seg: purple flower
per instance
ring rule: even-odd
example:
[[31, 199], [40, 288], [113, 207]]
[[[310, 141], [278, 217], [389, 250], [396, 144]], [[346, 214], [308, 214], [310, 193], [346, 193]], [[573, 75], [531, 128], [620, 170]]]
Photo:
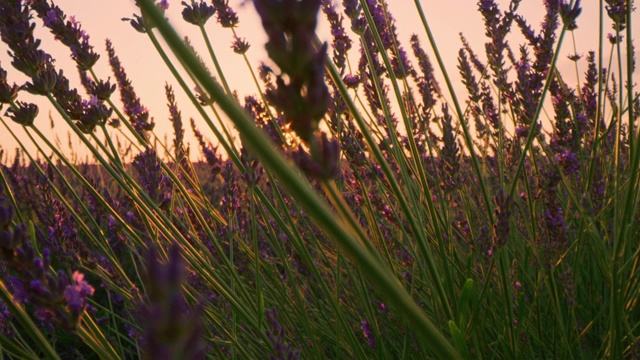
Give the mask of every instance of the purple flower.
[[7, 337], [16, 335], [12, 323], [12, 314], [8, 309], [6, 304], [0, 299], [0, 334]]
[[[55, 275], [51, 273], [50, 251], [45, 248], [41, 258], [37, 255], [30, 240], [25, 225], [18, 225], [12, 231], [7, 229], [0, 231], [0, 252], [3, 263], [12, 274], [8, 276], [14, 299], [21, 303], [28, 303], [34, 308], [36, 317], [68, 330], [74, 330], [84, 313], [86, 306], [86, 298], [93, 294], [93, 288], [83, 280], [83, 275], [76, 271], [73, 277], [75, 284], [70, 284], [66, 273], [61, 270]], [[9, 211], [2, 211], [6, 214], [13, 215]], [[4, 199], [0, 199], [0, 204], [4, 202]], [[5, 223], [6, 219], [0, 219]]]
[[570, 4], [566, 3], [565, 0], [558, 0], [560, 8], [560, 15], [564, 24], [566, 25], [568, 30], [573, 30], [577, 28], [576, 20], [581, 13], [582, 9], [581, 10], [580, 4], [581, 0], [576, 0], [573, 5], [573, 7], [570, 7]]
[[[184, 131], [181, 113], [178, 108], [172, 87], [166, 83], [165, 87], [165, 91], [168, 102], [168, 106], [170, 115], [170, 120], [173, 126], [174, 134], [174, 139], [173, 143], [174, 147], [174, 154], [176, 163], [181, 167], [183, 171], [188, 171], [189, 166], [188, 161], [188, 154], [184, 142]], [[180, 177], [184, 176], [183, 172], [177, 173]], [[185, 185], [189, 182], [185, 181]]]
[[494, 75], [494, 82], [499, 89], [504, 92], [508, 91], [507, 69], [506, 69], [504, 56], [508, 48], [506, 37], [508, 33], [514, 17], [512, 13], [507, 11], [503, 16], [494, 0], [480, 0], [478, 3], [478, 8], [484, 19], [485, 33], [489, 40], [485, 45], [488, 64]]
[[234, 40], [231, 47], [235, 53], [239, 54], [243, 54], [247, 52], [250, 47], [250, 44], [243, 38], [239, 38], [241, 37], [234, 36]]
[[17, 123], [26, 126], [31, 126], [39, 112], [37, 105], [30, 103], [26, 103], [21, 101], [17, 101], [15, 107], [11, 107], [6, 110], [5, 115]]
[[316, 142], [319, 152], [319, 159], [317, 159], [312, 156], [301, 146], [299, 146], [298, 150], [292, 153], [293, 160], [309, 177], [320, 179], [327, 179], [337, 176], [340, 170], [339, 167], [340, 152], [338, 140], [329, 140], [324, 131]]
[[106, 40], [106, 44], [110, 65], [114, 73], [124, 107], [124, 112], [129, 118], [132, 125], [138, 134], [144, 139], [148, 141], [147, 131], [151, 131], [155, 126], [153, 119], [149, 119], [149, 114], [147, 109], [142, 106], [128, 77], [117, 56], [110, 40]]
[[371, 328], [367, 320], [363, 320], [362, 319], [360, 328], [362, 331], [363, 335], [369, 346], [374, 347], [376, 346], [375, 338], [374, 337]]
[[590, 51], [587, 56], [588, 69], [585, 75], [585, 81], [581, 93], [582, 94], [583, 110], [588, 120], [590, 127], [595, 128], [595, 121], [597, 109], [597, 94], [598, 74], [598, 70], [594, 51]]
[[215, 101], [216, 100], [211, 99], [206, 92], [202, 91], [202, 89], [198, 86], [197, 86], [193, 88], [197, 99], [202, 106], [208, 106], [212, 105]]
[[299, 352], [292, 347], [291, 343], [286, 342], [286, 332], [284, 327], [279, 322], [277, 309], [274, 307], [265, 311], [265, 315], [269, 327], [267, 331], [267, 336], [271, 343], [273, 352], [269, 359], [274, 360], [294, 360], [299, 358]]
[[568, 150], [563, 150], [560, 154], [556, 155], [556, 159], [563, 171], [567, 175], [571, 175], [575, 173], [579, 170], [580, 166], [579, 158], [577, 154]]
[[288, 121], [290, 128], [306, 143], [310, 142], [313, 134], [328, 108], [330, 100], [329, 92], [324, 79], [324, 62], [326, 54], [327, 44], [324, 44], [317, 52], [312, 45], [315, 36], [316, 16], [320, 5], [319, 0], [307, 0], [290, 4], [283, 2], [271, 0], [255, 0], [254, 4], [269, 38], [266, 48], [269, 56], [288, 77], [288, 83], [281, 75], [276, 78], [277, 89], [267, 89], [266, 97], [274, 106], [283, 112]]
[[460, 168], [460, 152], [452, 122], [453, 121], [452, 117], [449, 113], [446, 103], [443, 103], [442, 108], [443, 116], [441, 120], [442, 128], [442, 140], [443, 146], [441, 152], [441, 164], [443, 172], [441, 176], [441, 182], [440, 187], [446, 192], [451, 191], [459, 186], [458, 175]]
[[161, 208], [167, 207], [171, 199], [171, 191], [170, 180], [164, 173], [161, 165], [161, 161], [158, 157], [156, 152], [153, 148], [149, 147], [135, 157], [132, 164], [138, 175], [139, 180], [142, 186], [153, 201]]
[[98, 82], [94, 82], [93, 80], [86, 78], [86, 73], [85, 75], [86, 80], [88, 80], [86, 88], [88, 93], [93, 96], [95, 96], [98, 100], [107, 101], [110, 97], [112, 93], [116, 90], [116, 84], [111, 84], [109, 80], [105, 81], [99, 79]]
[[228, 28], [233, 28], [240, 22], [236, 13], [228, 4], [228, 0], [212, 0], [212, 4], [217, 11], [217, 20], [223, 27]]
[[347, 51], [352, 47], [351, 39], [346, 34], [345, 30], [342, 24], [343, 19], [342, 16], [337, 13], [332, 0], [322, 0], [322, 8], [329, 21], [331, 32], [333, 39], [332, 48], [333, 46], [333, 61], [342, 73], [345, 69]]
[[53, 67], [52, 63], [47, 63], [32, 76], [31, 81], [26, 83], [24, 87], [27, 92], [37, 95], [43, 95], [45, 96], [52, 92], [57, 82], [57, 72]]
[[160, 263], [158, 252], [152, 245], [147, 253], [145, 280], [146, 299], [145, 303], [141, 304], [139, 312], [144, 324], [143, 328], [144, 334], [142, 341], [146, 359], [186, 359], [193, 360], [205, 358], [205, 350], [202, 337], [202, 325], [200, 319], [202, 310], [200, 306], [190, 309], [182, 294], [182, 284], [184, 280], [185, 266], [180, 253], [180, 247], [176, 243], [168, 250], [168, 262], [164, 264]]
[[517, 127], [516, 126], [515, 132], [517, 137], [521, 138], [525, 138], [528, 136], [529, 130], [527, 127], [521, 125]]
[[182, 16], [185, 21], [194, 25], [202, 26], [213, 16], [216, 11], [216, 7], [209, 5], [203, 1], [196, 2], [192, 0], [190, 5], [183, 1], [181, 4], [185, 7], [182, 11]]
[[193, 132], [204, 156], [206, 161], [210, 168], [211, 175], [211, 179], [215, 179], [221, 170], [221, 165], [222, 161], [219, 156], [216, 152], [217, 148], [210, 145], [206, 143], [203, 136], [200, 131], [196, 130], [195, 122], [192, 117], [190, 121]]
[[348, 74], [344, 76], [343, 81], [348, 88], [355, 89], [357, 88], [361, 81], [360, 77], [356, 75]]
[[38, 49], [41, 41], [34, 39], [33, 32], [35, 26], [31, 21], [31, 15], [28, 7], [22, 5], [20, 1], [13, 1], [9, 2], [5, 1], [0, 6], [0, 38], [8, 45], [11, 50], [9, 53], [13, 60], [12, 64], [20, 71], [24, 72], [29, 76], [33, 76], [45, 62], [51, 61], [42, 51]]
[[613, 35], [615, 34], [608, 33], [607, 35], [607, 39], [608, 39], [610, 44], [615, 45], [621, 42], [623, 38], [623, 35], [617, 34], [619, 35]]
[[94, 262], [94, 258], [87, 246], [86, 242], [79, 237], [75, 220], [61, 201], [51, 195], [52, 192], [48, 183], [44, 183], [47, 185], [40, 187], [41, 194], [49, 199], [43, 203], [45, 210], [42, 211], [42, 222], [47, 228], [47, 236], [43, 236], [45, 245], [51, 248], [54, 256], [60, 259], [60, 263], [70, 268], [77, 261], [85, 262], [90, 264]]
[[626, 16], [627, 12], [626, 7], [627, 1], [623, 0], [605, 0], [605, 8], [609, 17], [614, 23], [613, 27], [616, 31], [620, 31], [624, 30], [627, 22]]
[[494, 201], [496, 205], [495, 212], [496, 221], [493, 227], [494, 244], [498, 247], [503, 246], [506, 242], [508, 238], [510, 230], [510, 222], [512, 201], [510, 196], [505, 196], [501, 188], [494, 198]]
[[91, 96], [90, 100], [83, 100], [82, 103], [84, 110], [77, 124], [80, 129], [87, 133], [92, 131], [95, 126], [103, 126], [112, 114], [113, 110], [105, 105], [104, 103], [95, 96]]
[[10, 85], [7, 81], [7, 73], [0, 65], [0, 104], [5, 103], [9, 103], [14, 102], [18, 94], [20, 87], [16, 84]]
[[569, 229], [565, 224], [564, 209], [558, 198], [558, 185], [561, 179], [560, 175], [556, 169], [542, 170], [542, 179], [540, 185], [540, 189], [544, 204], [544, 209], [541, 215], [542, 236], [539, 237], [539, 245], [542, 251], [540, 260], [542, 264], [549, 268], [555, 267], [558, 261], [569, 245], [569, 240], [568, 235]]
[[358, 0], [343, 0], [343, 4], [345, 13], [349, 18], [351, 22], [351, 30], [356, 34], [360, 36], [364, 34], [367, 27], [367, 23], [366, 19], [362, 13], [362, 8]]
[[56, 38], [71, 50], [72, 57], [81, 70], [90, 70], [99, 58], [99, 55], [93, 51], [93, 47], [89, 43], [89, 36], [82, 28], [79, 22], [72, 15], [67, 21], [65, 13], [57, 6], [52, 4], [45, 0], [34, 0], [30, 2], [31, 8], [35, 10], [38, 15], [43, 21], [44, 25], [54, 34]]
[[86, 301], [87, 297], [93, 295], [95, 290], [84, 279], [84, 275], [78, 271], [75, 271], [72, 276], [73, 283], [67, 287], [64, 292], [64, 296], [68, 306], [72, 313], [77, 314], [81, 313], [86, 309], [87, 305]]

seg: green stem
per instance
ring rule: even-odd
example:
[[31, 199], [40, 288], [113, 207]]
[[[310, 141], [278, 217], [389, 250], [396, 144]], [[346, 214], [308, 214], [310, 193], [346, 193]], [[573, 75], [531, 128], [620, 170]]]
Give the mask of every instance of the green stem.
[[39, 329], [26, 313], [24, 307], [17, 304], [5, 285], [3, 280], [0, 280], [0, 297], [7, 307], [10, 312], [24, 328], [27, 334], [29, 334], [31, 338], [35, 343], [36, 346], [43, 352], [43, 356], [47, 359], [59, 360], [60, 358], [55, 350], [47, 340]]
[[469, 129], [464, 119], [464, 114], [456, 95], [454, 88], [443, 61], [430, 28], [423, 11], [419, 0], [414, 0], [417, 9], [428, 37], [432, 49], [434, 53], [450, 93], [463, 130], [465, 141], [471, 157], [472, 162], [482, 193], [486, 209], [486, 214], [489, 221], [490, 225], [494, 225], [493, 213], [491, 209], [493, 208], [479, 163]]
[[200, 25], [199, 28], [205, 42], [207, 49], [216, 69], [216, 72], [221, 80], [221, 82], [227, 95], [232, 97], [232, 92], [227, 82], [223, 71], [222, 70], [216, 55], [215, 54], [207, 33], [205, 30], [203, 25]]
[[187, 71], [193, 73], [211, 97], [217, 101], [220, 107], [232, 120], [240, 133], [244, 136], [250, 149], [259, 156], [264, 166], [272, 170], [280, 179], [282, 184], [299, 204], [314, 218], [318, 225], [350, 255], [361, 269], [378, 288], [381, 294], [387, 298], [423, 338], [427, 342], [434, 353], [441, 358], [454, 359], [461, 358], [458, 353], [424, 314], [422, 310], [413, 300], [388, 269], [381, 266], [378, 257], [363, 248], [333, 215], [328, 207], [285, 159], [282, 153], [276, 150], [265, 134], [257, 128], [253, 122], [232, 98], [225, 96], [224, 91], [213, 80], [198, 60], [185, 45], [175, 31], [163, 17], [151, 0], [140, 0], [139, 5], [144, 9], [143, 14], [150, 16], [157, 25], [159, 31]]
[[372, 135], [369, 131], [365, 122], [354, 103], [349, 96], [346, 88], [336, 68], [331, 62], [327, 62], [326, 66], [332, 79], [338, 88], [352, 115], [356, 121], [371, 151], [381, 167], [383, 172], [391, 187], [392, 191], [406, 216], [414, 236], [416, 236], [421, 251], [426, 261], [431, 279], [435, 285], [437, 293], [443, 308], [449, 318], [453, 318], [453, 313], [447, 297], [434, 259], [428, 246], [426, 238], [422, 227], [418, 225], [405, 196], [389, 165]]

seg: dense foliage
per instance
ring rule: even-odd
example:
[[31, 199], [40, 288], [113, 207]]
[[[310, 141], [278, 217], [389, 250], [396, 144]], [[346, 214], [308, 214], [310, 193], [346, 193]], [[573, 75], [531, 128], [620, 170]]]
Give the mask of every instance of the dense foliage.
[[[0, 0], [0, 36], [15, 68], [30, 80], [16, 85], [5, 63], [0, 68], [1, 139], [14, 137], [22, 147], [15, 152], [0, 146], [0, 351], [9, 358], [201, 359], [452, 358], [640, 358], [640, 248], [638, 95], [633, 84], [632, 1], [601, 0], [601, 31], [612, 23], [613, 32], [584, 57], [570, 58], [587, 66], [579, 84], [571, 84], [556, 68], [561, 44], [580, 24], [580, 0], [544, 0], [545, 20], [536, 28], [518, 10], [519, 0], [512, 0], [505, 11], [491, 0], [476, 3], [488, 39], [481, 55], [462, 36], [457, 67], [467, 93], [455, 93], [419, 1], [414, 2], [431, 45], [425, 49], [416, 34], [407, 40], [398, 38], [394, 19], [384, 0], [253, 0], [268, 38], [266, 49], [272, 65], [251, 69], [257, 93], [242, 98], [229, 87], [212, 46], [205, 61], [175, 33], [163, 16], [168, 1], [138, 0], [139, 14], [125, 20], [151, 40], [181, 88], [165, 87], [174, 140], [158, 141], [154, 121], [136, 93], [112, 42], [106, 41], [106, 60], [94, 48], [80, 24], [49, 0]], [[226, 0], [181, 2], [183, 20], [201, 29], [204, 41], [211, 46], [205, 25], [229, 28], [233, 50], [246, 60], [249, 43], [235, 34], [240, 19]], [[19, 99], [26, 92], [46, 97], [57, 112], [52, 121], [66, 124], [92, 158], [86, 162], [65, 154], [45, 135], [37, 106]], [[82, 84], [76, 89], [33, 33], [37, 21], [70, 50]], [[187, 129], [173, 91], [185, 92], [199, 116]], [[330, 23], [332, 43], [321, 43], [314, 34], [318, 20]], [[108, 61], [114, 79], [99, 76], [93, 68], [98, 61]], [[520, 32], [526, 42], [515, 50], [506, 39], [511, 32]], [[185, 143], [185, 131], [193, 131], [197, 143]]]

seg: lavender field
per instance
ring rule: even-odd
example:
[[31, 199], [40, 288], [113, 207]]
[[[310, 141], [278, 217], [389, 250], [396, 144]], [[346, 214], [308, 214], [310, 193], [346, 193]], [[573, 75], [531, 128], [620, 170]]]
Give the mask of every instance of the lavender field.
[[[154, 117], [142, 101], [114, 42], [95, 43], [69, 9], [47, 0], [0, 0], [0, 48], [11, 60], [0, 64], [0, 354], [7, 359], [590, 359], [640, 359], [640, 134], [637, 121], [640, 110], [632, 21], [635, 15], [633, 0], [598, 0], [599, 23], [581, 23], [581, 0], [543, 0], [544, 20], [532, 22], [513, 0], [506, 7], [493, 0], [468, 1], [484, 24], [485, 43], [471, 44], [461, 33], [456, 64], [446, 64], [430, 27], [428, 2], [401, 0], [422, 21], [412, 37], [399, 37], [395, 18], [385, 0], [250, 0], [260, 18], [267, 44], [251, 44], [236, 32], [244, 23], [227, 0], [197, 1], [135, 0], [137, 13], [126, 18], [132, 35], [146, 37], [167, 68], [172, 77], [164, 89], [169, 118]], [[230, 86], [231, 73], [222, 70], [217, 47], [230, 47], [250, 75], [252, 92], [240, 93]], [[182, 21], [197, 30], [203, 49], [182, 38], [164, 15], [169, 6], [181, 8]], [[61, 68], [40, 38], [42, 32], [55, 39], [73, 60], [75, 69]], [[590, 49], [575, 49], [574, 32], [584, 26], [600, 29]], [[572, 71], [560, 71], [561, 48], [573, 44]], [[68, 132], [68, 142], [81, 144], [70, 153], [52, 135], [52, 128]], [[264, 63], [254, 66], [246, 56], [250, 47], [266, 49]], [[319, 23], [328, 25], [331, 39], [323, 43], [316, 33]], [[209, 36], [212, 28], [227, 30], [231, 43]], [[158, 125], [169, 124], [173, 132], [165, 139]], [[99, 64], [108, 64], [109, 73], [96, 70]]]

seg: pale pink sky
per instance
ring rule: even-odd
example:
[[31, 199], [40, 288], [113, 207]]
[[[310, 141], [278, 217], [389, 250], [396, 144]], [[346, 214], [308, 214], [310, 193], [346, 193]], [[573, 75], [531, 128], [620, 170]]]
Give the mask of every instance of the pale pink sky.
[[[103, 78], [112, 77], [104, 47], [105, 39], [111, 39], [117, 53], [143, 104], [149, 108], [156, 123], [157, 135], [163, 140], [165, 132], [171, 140], [171, 130], [164, 92], [164, 82], [175, 83], [146, 36], [137, 32], [127, 23], [120, 20], [137, 12], [133, 1], [59, 0], [55, 2], [69, 15], [74, 15], [91, 37], [91, 43], [102, 56], [95, 68], [98, 76]], [[459, 32], [463, 33], [477, 53], [483, 57], [485, 38], [482, 17], [477, 11], [477, 0], [420, 0], [449, 73], [456, 85], [462, 100], [466, 95], [460, 83], [457, 68], [457, 52], [460, 47]], [[232, 89], [238, 89], [241, 96], [256, 93], [253, 83], [241, 57], [230, 50], [232, 35], [231, 30], [221, 28], [213, 17], [206, 26], [214, 45], [216, 53]], [[248, 53], [254, 69], [267, 58], [262, 48], [266, 39], [263, 33], [257, 16], [250, 1], [230, 0], [230, 5], [239, 13], [240, 23], [236, 30], [240, 36], [246, 37], [252, 45]], [[429, 49], [428, 40], [412, 0], [388, 0], [390, 9], [397, 21], [399, 39], [410, 54], [408, 38], [414, 33], [418, 34], [425, 49]], [[591, 50], [597, 50], [598, 28], [598, 0], [585, 0], [582, 5], [583, 11], [578, 21], [579, 29], [575, 33], [577, 53], [584, 55]], [[43, 40], [42, 48], [53, 54], [58, 67], [65, 69], [65, 73], [76, 82], [77, 73], [66, 48], [52, 40], [51, 34], [39, 28], [37, 33]], [[49, 129], [49, 107], [40, 99], [34, 101], [33, 97], [22, 92], [19, 99], [43, 104], [36, 124], [46, 133], [60, 138], [62, 147], [67, 148], [67, 127], [55, 112], [51, 114], [57, 125], [54, 134]], [[179, 1], [172, 0], [167, 15], [181, 34], [190, 36], [195, 46], [203, 44], [196, 27], [183, 21], [180, 14], [182, 7]], [[521, 3], [519, 11], [536, 30], [542, 20], [544, 9], [543, 0], [528, 0]], [[9, 73], [9, 81], [21, 83], [27, 80], [11, 67], [5, 44], [0, 42], [0, 62]], [[185, 125], [196, 112], [178, 87], [174, 86], [178, 102], [183, 114]], [[574, 64], [563, 56], [558, 66], [571, 86], [575, 86]], [[3, 148], [11, 153], [17, 145], [0, 124], [0, 140]], [[562, 46], [563, 55], [573, 54], [573, 45], [570, 33]], [[322, 20], [319, 30], [321, 38], [330, 42], [326, 23]], [[521, 37], [515, 36], [509, 39], [515, 52], [524, 41]], [[203, 123], [196, 120], [204, 134], [213, 141], [214, 137], [205, 127]], [[583, 58], [578, 64], [581, 79], [586, 69], [586, 62]], [[497, 0], [502, 10], [507, 8], [509, 0]], [[605, 34], [611, 31], [611, 24], [605, 16]], [[634, 38], [640, 35], [640, 24], [634, 27]], [[22, 135], [20, 127], [12, 125], [13, 130]], [[192, 139], [191, 130], [186, 128], [187, 139]], [[208, 59], [202, 45], [201, 57]], [[347, 19], [345, 23], [346, 29], [350, 26]], [[519, 31], [514, 25], [514, 34]], [[212, 72], [214, 67], [208, 64]]]

